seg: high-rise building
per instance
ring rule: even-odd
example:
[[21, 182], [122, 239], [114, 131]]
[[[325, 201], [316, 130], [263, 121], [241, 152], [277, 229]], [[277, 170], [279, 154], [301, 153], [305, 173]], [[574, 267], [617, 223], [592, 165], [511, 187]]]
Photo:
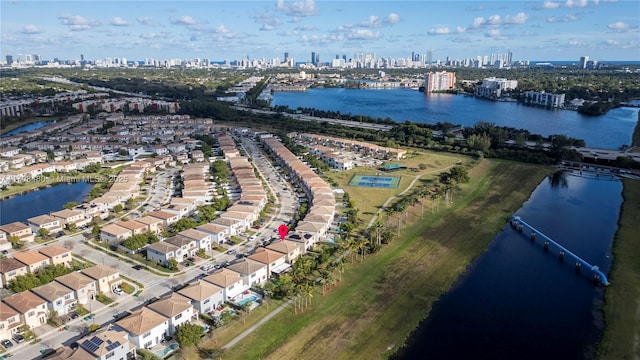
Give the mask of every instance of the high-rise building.
[[11, 55], [6, 55], [6, 59], [7, 65], [9, 65], [13, 64], [13, 56]]
[[315, 54], [315, 58], [314, 65], [318, 66], [320, 62], [319, 54]]
[[288, 52], [284, 52], [284, 60], [285, 62], [289, 61], [289, 54]]
[[316, 60], [316, 54], [317, 53], [313, 52], [311, 54], [311, 63], [314, 65], [316, 65], [315, 58]]
[[456, 76], [454, 72], [441, 71], [443, 72], [428, 72], [425, 76], [425, 84], [424, 82], [425, 93], [436, 91], [448, 90], [454, 88], [456, 81]]
[[427, 64], [429, 64], [430, 65], [433, 61], [433, 56], [432, 51], [428, 51], [427, 53], [426, 60]]
[[589, 60], [589, 56], [582, 56], [584, 57], [580, 57], [580, 67], [581, 69], [585, 69], [587, 68], [587, 64]]

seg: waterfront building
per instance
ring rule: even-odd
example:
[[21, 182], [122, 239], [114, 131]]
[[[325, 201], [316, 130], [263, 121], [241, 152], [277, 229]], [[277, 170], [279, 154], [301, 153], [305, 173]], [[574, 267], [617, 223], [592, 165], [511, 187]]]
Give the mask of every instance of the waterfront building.
[[530, 105], [540, 106], [548, 108], [563, 108], [565, 100], [565, 93], [559, 94], [547, 93], [543, 91], [539, 92], [533, 91], [528, 91], [523, 94], [521, 101], [525, 104]]
[[455, 88], [456, 78], [455, 72], [440, 71], [442, 72], [429, 72], [425, 75], [425, 79], [424, 83], [425, 93], [436, 91], [443, 91]]
[[482, 85], [476, 87], [474, 91], [475, 95], [479, 97], [488, 98], [494, 99], [502, 96], [503, 91], [509, 90], [517, 88], [518, 84], [517, 80], [512, 80], [501, 78], [490, 77], [483, 79]]
[[269, 276], [266, 265], [256, 261], [246, 258], [240, 261], [233, 264], [227, 267], [228, 270], [234, 271], [240, 275], [243, 281], [243, 285], [250, 286], [259, 285], [265, 283]]

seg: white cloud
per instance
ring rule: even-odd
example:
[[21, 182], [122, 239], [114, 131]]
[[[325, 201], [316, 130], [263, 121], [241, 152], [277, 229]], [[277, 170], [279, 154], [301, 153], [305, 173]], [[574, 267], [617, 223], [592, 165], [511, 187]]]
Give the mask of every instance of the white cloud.
[[439, 35], [458, 34], [463, 33], [467, 30], [463, 27], [458, 27], [454, 30], [446, 26], [440, 26], [442, 27], [438, 27], [428, 30], [427, 34], [432, 35]]
[[377, 16], [370, 16], [367, 20], [360, 23], [359, 25], [363, 27], [367, 27], [372, 28], [381, 27], [382, 25], [381, 21], [380, 20]]
[[37, 34], [41, 32], [41, 31], [36, 25], [30, 24], [28, 25], [27, 25], [23, 28], [22, 33], [27, 34]]
[[282, 22], [279, 17], [270, 13], [265, 11], [266, 12], [253, 16], [255, 22], [261, 24], [260, 31], [269, 31], [274, 29], [280, 26]]
[[315, 6], [315, 0], [308, 0], [289, 2], [288, 3], [283, 0], [278, 0], [276, 4], [276, 10], [283, 13], [288, 16], [293, 17], [295, 22], [299, 21], [300, 18], [309, 16], [316, 15], [318, 12]]
[[566, 15], [568, 16], [558, 17], [548, 17], [545, 21], [549, 23], [553, 23], [570, 22], [576, 21], [579, 19], [575, 16], [571, 15]]
[[528, 19], [528, 15], [522, 12], [519, 13], [513, 16], [507, 15], [505, 18], [504, 23], [507, 24], [525, 24]]
[[387, 24], [392, 25], [396, 24], [400, 22], [400, 17], [398, 14], [394, 13], [391, 13], [386, 17], [385, 22]]
[[452, 31], [448, 28], [450, 27], [442, 26], [444, 27], [437, 27], [429, 30], [427, 33], [431, 35], [444, 35], [452, 33], [450, 32]]
[[152, 25], [152, 18], [150, 17], [137, 17], [136, 20], [140, 23], [148, 26]]
[[176, 24], [192, 26], [197, 24], [197, 21], [193, 18], [190, 16], [183, 16], [178, 19], [171, 22], [175, 24]]
[[87, 25], [72, 25], [70, 28], [71, 31], [83, 31], [91, 29], [91, 26]]
[[155, 33], [151, 32], [153, 33], [148, 33], [142, 34], [138, 37], [149, 40], [150, 39], [166, 39], [168, 34], [164, 32], [159, 33]]
[[496, 38], [501, 36], [501, 34], [500, 30], [495, 29], [491, 29], [493, 30], [490, 30], [485, 33], [485, 37], [492, 38]]
[[70, 30], [75, 31], [87, 30], [94, 26], [98, 26], [101, 25], [100, 21], [88, 19], [82, 16], [78, 15], [65, 15], [58, 17], [63, 25], [70, 26]]
[[542, 5], [542, 8], [545, 9], [555, 9], [560, 7], [561, 5], [561, 4], [556, 2], [550, 1], [544, 1]]
[[499, 15], [491, 15], [487, 20], [484, 25], [499, 25], [501, 20]]
[[318, 29], [314, 26], [308, 25], [303, 25], [295, 28], [295, 30], [302, 31], [314, 31]]
[[367, 29], [353, 29], [352, 31], [347, 34], [347, 39], [352, 40], [369, 40], [378, 39], [382, 37], [382, 35], [378, 32], [374, 32], [373, 30]]
[[571, 47], [586, 47], [589, 45], [585, 42], [574, 40], [570, 40], [568, 44]]
[[564, 6], [568, 8], [585, 7], [588, 5], [588, 1], [586, 0], [567, 0]]
[[629, 30], [630, 30], [630, 26], [627, 24], [623, 22], [614, 22], [616, 23], [612, 23], [607, 26], [610, 30], [617, 32], [625, 32]]
[[127, 26], [131, 24], [120, 17], [115, 17], [110, 20], [110, 24], [114, 26]]

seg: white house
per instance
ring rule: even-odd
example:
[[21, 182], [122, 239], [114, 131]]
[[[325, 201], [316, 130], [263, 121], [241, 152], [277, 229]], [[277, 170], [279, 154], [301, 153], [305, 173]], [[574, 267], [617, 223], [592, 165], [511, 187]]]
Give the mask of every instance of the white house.
[[237, 273], [233, 271], [223, 268], [222, 270], [214, 273], [202, 279], [203, 280], [223, 288], [223, 294], [225, 301], [229, 299], [233, 298], [249, 288], [248, 286], [244, 285], [241, 276]]
[[47, 230], [50, 234], [54, 234], [62, 230], [62, 226], [60, 220], [56, 218], [49, 215], [41, 215], [39, 216], [30, 218], [27, 220], [29, 225], [34, 233], [38, 233], [42, 229]]
[[179, 294], [190, 299], [193, 306], [197, 309], [199, 313], [208, 313], [213, 312], [216, 308], [224, 303], [224, 289], [219, 286], [213, 284], [202, 280], [195, 281], [188, 286], [178, 291]]
[[97, 284], [95, 280], [79, 272], [70, 272], [72, 273], [57, 277], [55, 281], [74, 291], [74, 298], [81, 304], [87, 304], [89, 301], [94, 299], [97, 294]]
[[174, 334], [179, 326], [187, 322], [197, 320], [198, 316], [198, 312], [194, 309], [190, 299], [174, 292], [167, 297], [159, 300], [147, 305], [148, 308], [155, 311], [160, 314], [169, 319], [169, 334]]
[[47, 302], [32, 292], [27, 290], [10, 296], [3, 299], [2, 301], [20, 313], [21, 319], [22, 322], [32, 328], [40, 326], [46, 323], [47, 319]]
[[268, 280], [268, 274], [266, 265], [250, 259], [244, 259], [227, 267], [228, 269], [237, 273], [241, 276], [244, 284], [248, 286], [260, 285], [264, 283]]
[[202, 249], [207, 252], [211, 250], [211, 235], [205, 232], [200, 231], [196, 229], [188, 229], [177, 234], [180, 236], [194, 240], [197, 248]]
[[129, 340], [134, 344], [136, 348], [148, 349], [159, 344], [168, 335], [169, 325], [169, 319], [153, 310], [146, 307], [141, 308], [130, 315], [116, 322], [117, 326], [125, 331], [129, 334]]
[[196, 230], [210, 235], [211, 241], [213, 243], [221, 244], [227, 239], [228, 233], [229, 228], [227, 227], [211, 223], [207, 223], [196, 227]]
[[77, 302], [73, 290], [55, 281], [46, 284], [32, 289], [31, 291], [43, 299], [47, 301], [47, 307], [49, 311], [54, 311], [59, 315], [63, 315], [70, 312]]
[[151, 261], [160, 263], [165, 266], [168, 266], [170, 259], [175, 259], [179, 262], [183, 262], [183, 253], [181, 248], [168, 242], [161, 241], [151, 244], [145, 248], [146, 250], [147, 259]]
[[279, 273], [285, 270], [291, 266], [286, 262], [286, 257], [284, 254], [274, 251], [263, 248], [258, 248], [255, 252], [247, 258], [254, 260], [267, 266], [267, 271], [269, 276], [273, 273]]

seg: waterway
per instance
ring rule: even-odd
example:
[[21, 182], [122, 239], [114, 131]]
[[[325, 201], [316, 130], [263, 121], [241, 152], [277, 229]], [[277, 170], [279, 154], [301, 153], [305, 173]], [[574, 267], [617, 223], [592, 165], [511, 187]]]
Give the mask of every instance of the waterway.
[[47, 125], [54, 123], [56, 121], [39, 121], [41, 122], [36, 122], [27, 124], [19, 127], [3, 134], [0, 137], [6, 137], [16, 135], [23, 132], [26, 132], [38, 129]]
[[[591, 283], [587, 270], [577, 275], [572, 263], [560, 262], [555, 252], [545, 252], [540, 240], [533, 242], [506, 224], [504, 229], [493, 239], [485, 253], [475, 261], [449, 292], [435, 304], [428, 318], [423, 321], [411, 337], [406, 348], [395, 355], [398, 359], [566, 359], [588, 359], [594, 356], [594, 345], [599, 340], [603, 326], [601, 308], [604, 289]], [[610, 252], [622, 201], [622, 184], [617, 181], [598, 180], [568, 175], [544, 180], [515, 214], [593, 265], [597, 265], [608, 275], [612, 260]]]
[[447, 94], [425, 94], [411, 89], [357, 89], [329, 88], [327, 89], [310, 89], [305, 92], [278, 92], [273, 95], [272, 105], [285, 105], [293, 109], [300, 107], [339, 111], [343, 114], [364, 115], [384, 119], [388, 118], [398, 122], [408, 121], [433, 124], [440, 122], [448, 122], [459, 125], [471, 126], [480, 121], [490, 122], [500, 126], [526, 129], [532, 133], [544, 135], [561, 134], [584, 140], [588, 146], [609, 149], [617, 149], [621, 146], [630, 144], [633, 130], [637, 121], [638, 108], [616, 108], [601, 116], [595, 117], [588, 117], [571, 110], [549, 110], [517, 104], [512, 102], [494, 102], [467, 96]]
[[69, 202], [74, 201], [78, 203], [82, 203], [88, 195], [94, 184], [83, 182], [78, 182], [74, 183], [62, 183], [46, 188], [19, 195], [6, 199], [0, 200], [0, 225], [18, 221], [25, 222], [29, 218], [45, 214], [63, 209], [63, 205]]

